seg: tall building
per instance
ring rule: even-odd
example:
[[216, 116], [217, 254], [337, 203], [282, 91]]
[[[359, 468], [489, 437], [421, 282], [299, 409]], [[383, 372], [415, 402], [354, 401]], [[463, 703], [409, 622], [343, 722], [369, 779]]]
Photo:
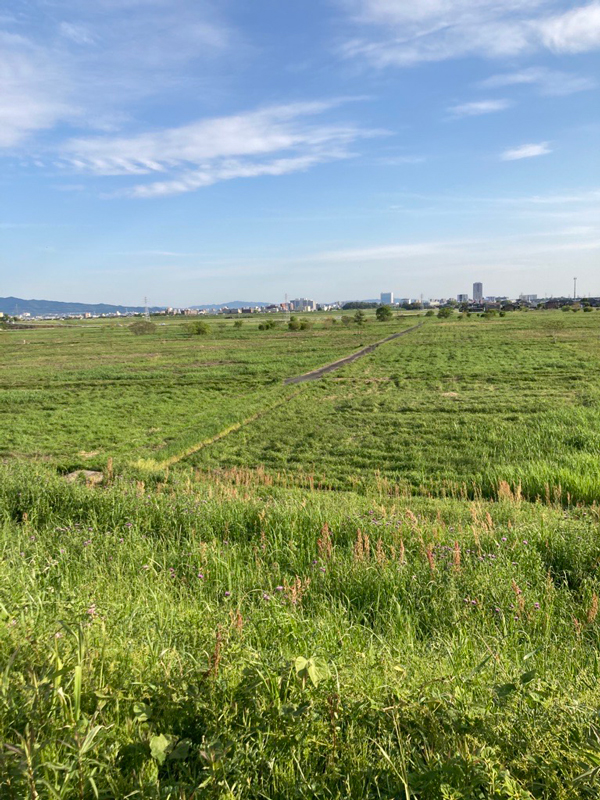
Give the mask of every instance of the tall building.
[[481, 303], [483, 300], [483, 285], [480, 281], [473, 284], [473, 301], [476, 303]]
[[468, 303], [469, 301], [469, 296], [466, 294], [458, 294], [457, 297], [457, 301], [460, 303]]
[[380, 301], [382, 305], [394, 305], [394, 296], [392, 292], [384, 292], [380, 294]]

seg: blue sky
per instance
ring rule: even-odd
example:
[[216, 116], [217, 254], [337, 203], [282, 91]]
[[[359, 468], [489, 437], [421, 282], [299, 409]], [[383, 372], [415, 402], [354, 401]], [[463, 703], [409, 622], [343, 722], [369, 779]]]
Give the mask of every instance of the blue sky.
[[390, 289], [400, 296], [452, 297], [482, 279], [486, 294], [566, 294], [576, 274], [582, 294], [600, 295], [600, 3], [559, 0], [277, 0], [13, 0], [0, 9], [0, 295], [129, 304], [184, 305], [243, 299], [281, 301], [285, 294], [328, 300], [372, 297]]

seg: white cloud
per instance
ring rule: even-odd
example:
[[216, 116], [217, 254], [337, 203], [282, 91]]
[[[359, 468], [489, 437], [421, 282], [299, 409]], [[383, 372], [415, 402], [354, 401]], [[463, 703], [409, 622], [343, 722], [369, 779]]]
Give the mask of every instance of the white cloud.
[[[509, 57], [546, 48], [559, 52], [582, 52], [600, 47], [600, 3], [596, 2], [563, 13], [551, 14], [556, 3], [552, 0], [420, 0], [339, 0], [362, 30], [360, 35], [345, 42], [341, 53], [347, 57], [362, 57], [376, 67], [408, 66], [421, 62], [442, 60], [475, 55], [488, 58]], [[375, 36], [365, 35], [364, 30], [370, 25]]]
[[477, 84], [482, 88], [500, 88], [513, 85], [535, 85], [543, 95], [556, 96], [563, 96], [595, 88], [597, 84], [595, 80], [586, 76], [582, 76], [542, 67], [532, 67], [520, 71], [496, 74]]
[[497, 100], [489, 100], [469, 102], [450, 107], [448, 110], [453, 117], [463, 117], [478, 116], [505, 110], [511, 106], [511, 102], [505, 99], [499, 99]]
[[120, 192], [133, 197], [154, 197], [191, 191], [233, 178], [283, 174], [304, 170], [321, 163], [351, 156], [350, 145], [362, 138], [383, 135], [383, 131], [364, 129], [351, 124], [331, 124], [309, 120], [340, 105], [340, 99], [323, 102], [309, 102], [275, 106], [230, 116], [201, 120], [188, 125], [126, 137], [94, 137], [74, 139], [64, 145], [61, 153], [63, 165], [70, 166], [78, 171], [103, 176], [125, 176], [161, 173], [169, 175], [168, 179], [153, 183], [137, 185]]
[[547, 141], [542, 143], [532, 144], [525, 144], [513, 149], [509, 149], [503, 152], [500, 156], [502, 160], [507, 161], [517, 160], [545, 155], [552, 152]]
[[542, 42], [547, 47], [556, 52], [563, 53], [574, 53], [590, 51], [600, 47], [600, 2], [593, 2], [591, 4], [573, 9], [563, 14], [556, 15], [541, 21], [539, 25], [539, 30]]
[[[244, 58], [245, 46], [230, 28], [220, 22], [216, 13], [210, 12], [207, 4], [184, 0], [173, 3], [151, 0], [101, 0], [85, 5], [76, 0], [64, 0], [52, 4], [33, 0], [23, 6], [18, 19], [19, 31], [27, 31], [27, 37], [0, 29], [0, 147], [13, 147], [21, 144], [37, 131], [51, 130], [66, 120], [87, 129], [115, 129], [146, 97], [169, 91], [171, 100], [176, 92], [187, 91], [191, 86], [206, 99], [219, 90], [218, 68], [211, 68], [235, 46], [237, 58]], [[2, 17], [0, 26], [12, 25], [15, 21]]]
[[50, 59], [45, 51], [21, 36], [0, 31], [0, 147], [13, 147], [35, 131], [51, 128], [60, 120], [72, 115], [74, 111], [68, 100], [68, 94], [64, 89], [64, 77], [59, 67]]

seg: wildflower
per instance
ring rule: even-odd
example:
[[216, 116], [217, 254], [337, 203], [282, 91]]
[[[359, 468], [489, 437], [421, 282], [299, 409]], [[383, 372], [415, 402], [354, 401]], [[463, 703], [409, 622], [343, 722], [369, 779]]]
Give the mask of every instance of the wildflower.
[[507, 537], [502, 537], [501, 541], [502, 540], [504, 542], [508, 541], [507, 540]]
[[282, 592], [284, 589], [284, 587], [280, 585], [280, 586], [275, 587], [275, 591], [280, 592]]
[[198, 579], [203, 580], [204, 578], [204, 574], [200, 572], [199, 571], [198, 576], [197, 574]]
[[96, 613], [96, 606], [97, 605], [93, 604], [87, 609], [87, 614], [93, 617]]
[[523, 544], [526, 545], [528, 545], [528, 541], [527, 540], [523, 540]]
[[537, 602], [535, 604], [534, 602], [534, 607], [536, 610], [540, 608], [540, 604], [541, 603]]
[[269, 594], [267, 593], [263, 593], [263, 599], [267, 601], [271, 599]]
[[125, 522], [125, 527], [130, 528], [131, 528], [133, 524], [131, 522], [127, 522], [126, 524]]
[[225, 597], [229, 597], [231, 596], [231, 592], [229, 591], [225, 591], [224, 594]]
[[494, 611], [497, 613], [501, 613], [501, 609], [499, 607], [495, 607]]
[[142, 566], [142, 569], [147, 570], [151, 569], [150, 568], [150, 566], [146, 564]]
[[475, 606], [478, 604], [476, 599], [473, 599], [471, 602], [472, 605]]

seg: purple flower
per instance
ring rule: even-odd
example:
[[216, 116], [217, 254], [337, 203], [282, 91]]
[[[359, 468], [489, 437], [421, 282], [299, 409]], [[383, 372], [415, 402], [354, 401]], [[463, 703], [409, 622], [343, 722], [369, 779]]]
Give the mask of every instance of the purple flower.
[[277, 586], [276, 588], [275, 586], [275, 591], [280, 592], [281, 592], [285, 589], [284, 588], [283, 586]]
[[230, 591], [225, 591], [224, 594], [225, 597], [230, 597], [231, 593]]
[[198, 576], [197, 574], [198, 579], [203, 580], [204, 578], [204, 574], [200, 572], [199, 571]]
[[144, 565], [143, 564], [142, 569], [147, 570], [151, 569], [149, 565]]
[[472, 605], [476, 606], [477, 604], [477, 600], [475, 599], [474, 598], [471, 602]]
[[495, 607], [494, 611], [497, 613], [501, 613], [501, 609], [499, 607]]
[[534, 607], [535, 609], [539, 609], [540, 607], [540, 603], [536, 602], [535, 604], [534, 602]]
[[267, 601], [271, 599], [269, 594], [268, 593], [264, 593], [263, 595], [263, 599]]
[[523, 540], [523, 544], [526, 545], [528, 545], [528, 541], [527, 540]]
[[507, 541], [507, 537], [502, 537], [502, 541], [504, 542]]

